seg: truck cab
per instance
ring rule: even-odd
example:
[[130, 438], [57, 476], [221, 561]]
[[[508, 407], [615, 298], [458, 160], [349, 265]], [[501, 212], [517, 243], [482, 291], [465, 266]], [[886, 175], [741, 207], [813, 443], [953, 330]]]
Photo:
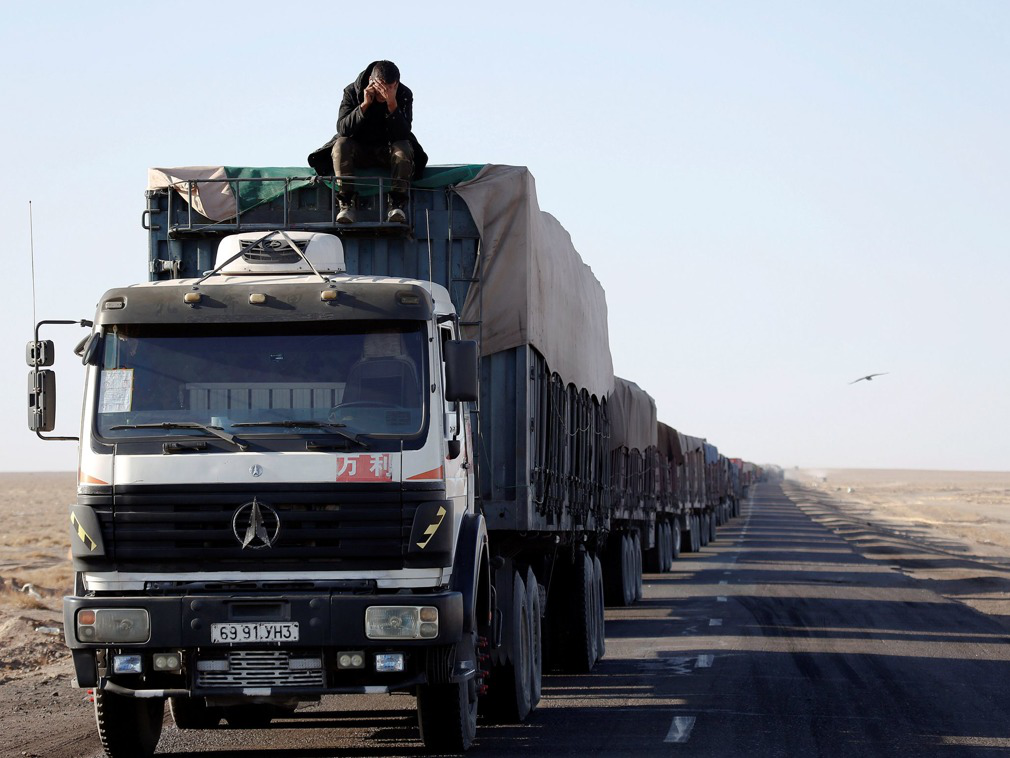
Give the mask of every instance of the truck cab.
[[215, 267], [199, 278], [156, 281], [110, 290], [100, 298], [92, 332], [81, 350], [87, 372], [80, 450], [79, 497], [71, 512], [76, 591], [64, 601], [65, 631], [80, 686], [97, 688], [100, 733], [113, 754], [143, 754], [156, 745], [160, 722], [150, 703], [170, 697], [177, 721], [249, 723], [327, 693], [417, 691], [422, 734], [452, 729], [447, 710], [473, 721], [480, 682], [476, 648], [489, 633], [491, 616], [486, 527], [474, 507], [473, 448], [467, 404], [477, 399], [477, 344], [459, 339], [459, 320], [444, 286], [412, 279], [346, 274], [339, 237], [325, 233], [272, 231], [231, 235], [221, 240]]

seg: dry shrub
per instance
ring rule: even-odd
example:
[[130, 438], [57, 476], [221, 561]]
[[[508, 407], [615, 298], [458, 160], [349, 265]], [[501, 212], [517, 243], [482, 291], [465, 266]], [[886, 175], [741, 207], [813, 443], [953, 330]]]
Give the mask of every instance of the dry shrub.
[[0, 603], [22, 609], [50, 609], [50, 605], [48, 605], [44, 599], [41, 600], [33, 596], [28, 593], [15, 591], [5, 591], [0, 593]]

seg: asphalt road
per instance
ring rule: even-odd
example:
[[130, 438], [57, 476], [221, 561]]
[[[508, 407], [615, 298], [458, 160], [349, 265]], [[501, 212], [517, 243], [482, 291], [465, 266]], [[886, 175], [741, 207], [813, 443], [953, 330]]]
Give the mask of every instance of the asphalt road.
[[[898, 571], [886, 555], [864, 550], [873, 540], [861, 539], [857, 553], [845, 523], [832, 519], [816, 502], [790, 501], [777, 484], [760, 485], [740, 517], [721, 529], [717, 542], [674, 563], [674, 574], [646, 576], [644, 600], [630, 609], [607, 609], [607, 654], [590, 676], [546, 676], [542, 704], [526, 724], [515, 726], [480, 725], [476, 753], [485, 756], [543, 755], [800, 756], [945, 756], [1010, 754], [1010, 634], [1003, 621], [949, 600]], [[404, 696], [333, 697], [265, 730], [177, 731], [168, 718], [158, 754], [215, 756], [403, 756], [422, 754], [412, 698]], [[78, 743], [78, 755], [89, 755], [88, 746]], [[95, 755], [96, 736], [87, 743]]]

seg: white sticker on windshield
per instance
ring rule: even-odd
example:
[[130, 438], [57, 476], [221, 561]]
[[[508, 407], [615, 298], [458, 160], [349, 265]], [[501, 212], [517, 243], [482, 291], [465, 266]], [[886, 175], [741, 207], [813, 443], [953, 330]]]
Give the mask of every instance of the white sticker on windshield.
[[102, 383], [100, 388], [99, 407], [99, 413], [109, 413], [128, 412], [132, 410], [133, 381], [134, 369], [111, 369], [102, 371]]

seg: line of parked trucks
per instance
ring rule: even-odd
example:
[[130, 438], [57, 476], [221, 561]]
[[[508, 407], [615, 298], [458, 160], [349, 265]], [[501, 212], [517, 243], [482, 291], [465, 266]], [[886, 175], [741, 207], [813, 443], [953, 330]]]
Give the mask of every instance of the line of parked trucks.
[[604, 605], [632, 605], [642, 594], [642, 571], [667, 572], [681, 551], [699, 551], [738, 510], [761, 469], [658, 421], [654, 400], [635, 383], [613, 376], [604, 292], [556, 219], [540, 211], [527, 168], [491, 166], [430, 167], [411, 192], [407, 225], [385, 223], [383, 178], [367, 179], [357, 223], [338, 226], [334, 179], [303, 170], [214, 167], [151, 170], [143, 223], [149, 234], [149, 281], [111, 289], [99, 298], [94, 321], [41, 321], [29, 346], [29, 425], [42, 439], [55, 439], [54, 348], [39, 329], [75, 323], [88, 329], [75, 351], [86, 367], [77, 501], [69, 510], [76, 587], [64, 604], [65, 631], [79, 686], [93, 691], [99, 734], [109, 756], [151, 755], [160, 738], [166, 699], [179, 729], [262, 726], [325, 694], [408, 691], [416, 694], [420, 735], [429, 750], [466, 751], [475, 739], [479, 711], [488, 719], [524, 721], [539, 702], [545, 668], [588, 673], [605, 651]]

